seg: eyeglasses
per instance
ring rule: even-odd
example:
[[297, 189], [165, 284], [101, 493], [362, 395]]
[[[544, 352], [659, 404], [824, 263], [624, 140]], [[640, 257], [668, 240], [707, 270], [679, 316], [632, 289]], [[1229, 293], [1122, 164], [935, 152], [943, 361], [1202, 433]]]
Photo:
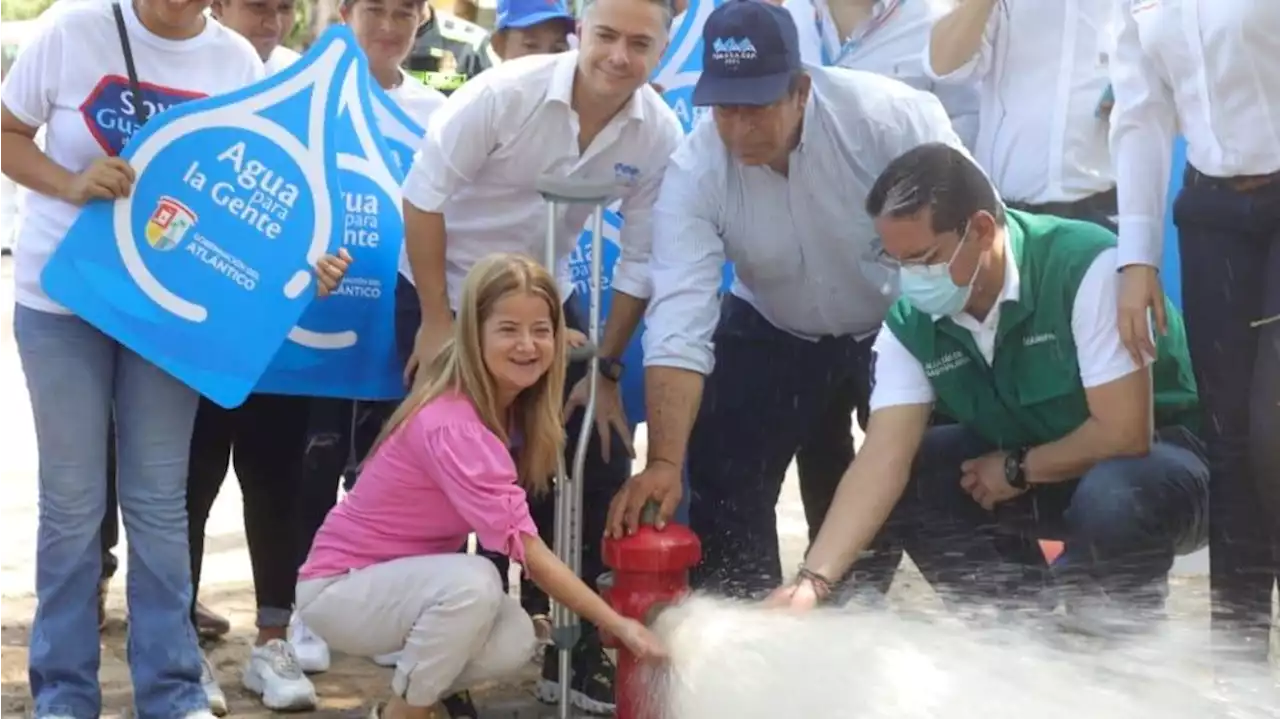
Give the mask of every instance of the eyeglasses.
[[[904, 267], [918, 267], [938, 264], [935, 260], [942, 242], [938, 243], [926, 253], [916, 258], [907, 260], [901, 260], [888, 253], [884, 247], [882, 238], [878, 236], [871, 241], [866, 255], [867, 259], [888, 269], [897, 271]], [[967, 222], [960, 232], [960, 239], [947, 264], [954, 260], [960, 249], [968, 238], [969, 230], [969, 225]]]

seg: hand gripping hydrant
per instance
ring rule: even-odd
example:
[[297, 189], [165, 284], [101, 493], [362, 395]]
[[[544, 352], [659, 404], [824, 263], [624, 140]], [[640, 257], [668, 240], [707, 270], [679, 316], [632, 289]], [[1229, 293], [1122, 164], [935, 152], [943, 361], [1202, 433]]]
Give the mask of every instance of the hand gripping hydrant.
[[[686, 526], [668, 523], [662, 531], [654, 528], [659, 504], [650, 501], [645, 507], [638, 531], [621, 539], [604, 538], [603, 543], [603, 561], [612, 570], [599, 578], [600, 590], [607, 603], [621, 615], [650, 625], [662, 609], [684, 597], [689, 592], [688, 571], [702, 559], [699, 538]], [[602, 632], [605, 646], [617, 650], [617, 669], [615, 681], [616, 719], [647, 719], [658, 716], [658, 707], [653, 705], [640, 665], [629, 649], [614, 637]]]

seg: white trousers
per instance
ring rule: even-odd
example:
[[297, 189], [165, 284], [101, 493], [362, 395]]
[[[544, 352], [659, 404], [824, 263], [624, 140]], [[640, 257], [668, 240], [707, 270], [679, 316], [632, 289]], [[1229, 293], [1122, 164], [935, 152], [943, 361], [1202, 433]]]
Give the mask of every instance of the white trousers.
[[351, 655], [371, 657], [402, 650], [392, 681], [393, 690], [413, 707], [432, 706], [443, 697], [487, 681], [506, 679], [519, 672], [534, 656], [536, 640], [532, 621], [516, 600], [504, 593], [496, 568], [488, 558], [464, 554], [444, 554], [412, 557], [379, 564], [338, 576], [300, 581], [296, 593], [297, 610], [305, 624], [334, 649]]

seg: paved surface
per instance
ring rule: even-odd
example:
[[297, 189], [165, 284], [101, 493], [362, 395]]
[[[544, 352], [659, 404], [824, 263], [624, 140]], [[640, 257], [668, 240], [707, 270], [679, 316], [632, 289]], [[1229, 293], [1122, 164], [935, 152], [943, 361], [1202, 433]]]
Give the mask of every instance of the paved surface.
[[[0, 448], [0, 479], [5, 489], [0, 510], [0, 592], [3, 596], [0, 614], [3, 625], [3, 715], [31, 710], [25, 673], [27, 637], [34, 608], [34, 541], [37, 523], [35, 442], [25, 386], [13, 343], [11, 261], [5, 257], [0, 285]], [[242, 528], [239, 487], [229, 479], [213, 509], [208, 528], [202, 598], [208, 606], [230, 617], [235, 627], [227, 639], [208, 648], [238, 718], [270, 715], [239, 689], [239, 671], [252, 638], [253, 600], [248, 558]], [[322, 700], [321, 709], [309, 716], [361, 716], [360, 707], [384, 695], [388, 672], [362, 660], [336, 657], [332, 671], [313, 677]], [[118, 716], [129, 704], [128, 671], [124, 661], [123, 582], [127, 560], [124, 544], [121, 548], [122, 569], [110, 595], [109, 611], [112, 618], [103, 639], [102, 680], [106, 705], [104, 716]], [[786, 481], [777, 514], [785, 567], [797, 567], [803, 552], [807, 529], [800, 503], [793, 466]], [[537, 671], [531, 666], [523, 681], [485, 691], [486, 718], [550, 716], [550, 711], [537, 708], [526, 690]], [[1179, 572], [1192, 575], [1180, 583], [1176, 599], [1186, 613], [1204, 617], [1203, 578], [1203, 557], [1180, 563]], [[932, 594], [913, 570], [907, 570], [895, 585], [892, 599], [895, 605], [933, 605]], [[644, 433], [637, 437], [637, 452], [643, 457]]]

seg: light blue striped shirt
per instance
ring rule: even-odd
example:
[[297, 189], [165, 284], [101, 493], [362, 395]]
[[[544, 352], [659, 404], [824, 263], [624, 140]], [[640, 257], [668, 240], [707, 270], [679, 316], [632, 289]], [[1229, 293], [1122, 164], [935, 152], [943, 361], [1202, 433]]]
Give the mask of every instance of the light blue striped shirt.
[[719, 318], [718, 294], [726, 258], [734, 263], [736, 276], [731, 291], [756, 307], [774, 326], [800, 337], [813, 339], [830, 335], [865, 336], [877, 330], [893, 297], [891, 272], [874, 262], [870, 248], [875, 232], [864, 208], [867, 192], [888, 163], [909, 149], [932, 141], [964, 148], [936, 97], [886, 77], [850, 69], [809, 67], [812, 85], [798, 147], [791, 153], [788, 177], [767, 168], [744, 166], [732, 158], [718, 136], [712, 117], [703, 118], [671, 157], [655, 209], [655, 228], [650, 263], [653, 285], [644, 338], [645, 365], [678, 367], [707, 374], [713, 369], [712, 335]]

